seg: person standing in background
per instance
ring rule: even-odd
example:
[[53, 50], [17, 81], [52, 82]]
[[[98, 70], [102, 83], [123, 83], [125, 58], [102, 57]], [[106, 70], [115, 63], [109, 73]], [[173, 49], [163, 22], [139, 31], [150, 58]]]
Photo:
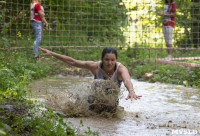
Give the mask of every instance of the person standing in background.
[[48, 24], [44, 16], [45, 16], [44, 12], [44, 8], [39, 4], [41, 4], [41, 0], [32, 0], [31, 5], [30, 3], [31, 15], [32, 27], [34, 31], [34, 37], [35, 37], [33, 49], [34, 58], [37, 59], [39, 58], [38, 53], [38, 49], [41, 42], [42, 36], [42, 25], [44, 21], [45, 25], [45, 30], [48, 30]]
[[168, 54], [167, 58], [171, 58], [172, 56], [172, 36], [175, 23], [176, 9], [176, 5], [174, 1], [175, 0], [165, 0], [164, 10], [163, 13], [160, 13], [156, 14], [163, 17], [163, 23], [162, 21], [163, 25], [162, 28], [165, 40], [166, 46], [170, 49], [167, 49]]

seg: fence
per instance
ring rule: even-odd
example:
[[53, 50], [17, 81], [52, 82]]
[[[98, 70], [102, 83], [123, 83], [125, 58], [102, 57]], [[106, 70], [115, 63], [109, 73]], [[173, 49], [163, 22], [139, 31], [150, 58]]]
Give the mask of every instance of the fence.
[[[105, 46], [112, 46], [117, 48], [134, 49], [133, 54], [137, 59], [138, 54], [144, 54], [142, 56], [155, 57], [155, 55], [151, 56], [152, 52], [158, 52], [157, 57], [163, 57], [166, 47], [162, 30], [162, 18], [156, 14], [163, 11], [164, 0], [99, 0], [43, 0], [41, 4], [44, 8], [46, 19], [50, 26], [48, 31], [43, 31], [42, 41], [41, 46], [45, 46], [47, 48], [65, 48], [66, 50], [71, 52], [88, 51], [95, 48], [99, 49]], [[8, 0], [4, 1], [0, 1], [1, 7], [2, 8], [0, 21], [1, 25], [0, 31], [3, 39], [0, 42], [1, 49], [6, 48], [15, 49], [32, 48], [33, 44], [33, 31], [31, 27], [30, 14], [30, 0]], [[199, 50], [200, 36], [200, 0], [175, 0], [176, 6], [177, 5], [175, 25], [173, 33], [173, 55], [178, 57], [183, 55], [185, 53], [193, 55], [194, 52]]]

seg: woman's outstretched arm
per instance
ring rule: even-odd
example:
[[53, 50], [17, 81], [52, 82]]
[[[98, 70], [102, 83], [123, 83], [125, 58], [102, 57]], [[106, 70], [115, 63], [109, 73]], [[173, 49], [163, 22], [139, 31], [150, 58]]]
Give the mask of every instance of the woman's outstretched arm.
[[125, 66], [121, 65], [120, 64], [119, 70], [118, 70], [121, 76], [123, 82], [125, 86], [129, 92], [127, 97], [126, 100], [131, 99], [131, 102], [134, 98], [136, 100], [141, 98], [139, 97], [143, 97], [141, 96], [136, 95], [134, 90], [133, 85], [131, 81], [131, 78], [129, 74], [128, 70]]
[[48, 56], [52, 56], [72, 66], [74, 66], [80, 68], [84, 68], [89, 70], [94, 74], [98, 66], [98, 62], [90, 61], [85, 61], [77, 60], [71, 57], [59, 54], [48, 50], [40, 47], [39, 50], [43, 51], [45, 53], [40, 55]]

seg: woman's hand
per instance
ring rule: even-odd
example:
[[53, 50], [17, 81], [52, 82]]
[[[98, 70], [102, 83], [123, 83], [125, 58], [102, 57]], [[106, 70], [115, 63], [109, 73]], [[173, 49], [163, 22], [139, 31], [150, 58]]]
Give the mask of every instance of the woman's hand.
[[46, 49], [39, 47], [39, 51], [40, 50], [44, 52], [45, 53], [40, 55], [47, 56], [52, 56], [52, 53], [54, 53]]
[[129, 91], [129, 93], [126, 99], [126, 100], [131, 99], [132, 102], [133, 98], [136, 100], [141, 98], [139, 97], [143, 97], [141, 96], [137, 96], [134, 91]]
[[45, 28], [45, 30], [48, 30], [48, 23], [46, 23]]

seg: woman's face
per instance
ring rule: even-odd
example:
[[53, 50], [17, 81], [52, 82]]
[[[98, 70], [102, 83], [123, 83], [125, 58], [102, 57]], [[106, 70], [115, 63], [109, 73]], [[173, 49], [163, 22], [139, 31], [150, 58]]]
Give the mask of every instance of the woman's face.
[[117, 61], [116, 57], [114, 53], [106, 53], [103, 59], [102, 58], [103, 67], [105, 71], [109, 71], [108, 72], [113, 70]]

